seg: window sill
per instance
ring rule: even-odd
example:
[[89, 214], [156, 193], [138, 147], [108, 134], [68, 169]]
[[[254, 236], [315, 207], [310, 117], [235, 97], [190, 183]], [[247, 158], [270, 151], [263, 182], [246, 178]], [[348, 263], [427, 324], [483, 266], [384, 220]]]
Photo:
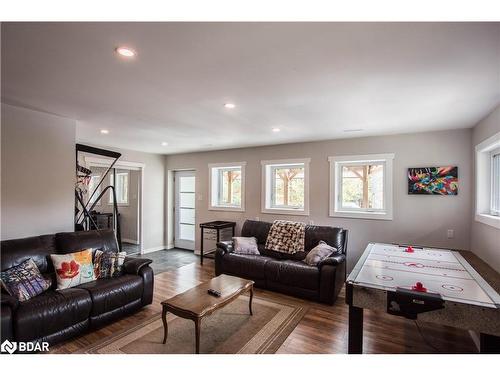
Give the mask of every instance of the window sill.
[[392, 213], [382, 212], [366, 212], [346, 211], [335, 211], [330, 213], [330, 217], [337, 217], [348, 218], [359, 219], [380, 220], [386, 220], [390, 221], [393, 220]]
[[268, 208], [260, 210], [262, 213], [273, 214], [288, 215], [293, 216], [297, 215], [298, 216], [309, 216], [309, 212], [304, 210], [286, 209], [279, 208], [281, 209], [279, 209]]
[[495, 216], [487, 214], [476, 214], [475, 217], [475, 221], [480, 222], [487, 225], [500, 229], [500, 216]]
[[210, 206], [208, 209], [208, 210], [213, 211], [221, 211], [238, 212], [245, 212], [245, 209], [242, 207], [233, 207], [215, 206]]

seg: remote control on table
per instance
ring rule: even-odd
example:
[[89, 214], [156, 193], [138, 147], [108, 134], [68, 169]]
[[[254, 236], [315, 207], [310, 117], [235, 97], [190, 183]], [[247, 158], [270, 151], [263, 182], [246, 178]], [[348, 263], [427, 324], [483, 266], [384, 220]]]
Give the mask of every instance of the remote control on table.
[[207, 293], [216, 297], [220, 297], [221, 295], [222, 294], [218, 291], [213, 289], [208, 289]]

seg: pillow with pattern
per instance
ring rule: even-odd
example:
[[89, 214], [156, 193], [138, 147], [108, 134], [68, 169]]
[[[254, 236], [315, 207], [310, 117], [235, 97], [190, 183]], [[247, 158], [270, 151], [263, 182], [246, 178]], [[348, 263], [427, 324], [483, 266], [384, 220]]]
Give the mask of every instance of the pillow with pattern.
[[56, 272], [57, 284], [57, 290], [70, 288], [81, 284], [95, 280], [94, 269], [92, 261], [92, 247], [78, 252], [66, 254], [51, 254], [50, 256]]
[[117, 253], [108, 251], [106, 252], [100, 250], [96, 250], [94, 258], [94, 272], [97, 278], [101, 279], [106, 278], [110, 278], [119, 276], [123, 274], [123, 264], [126, 256], [126, 252], [119, 252]]
[[21, 302], [26, 301], [42, 293], [51, 287], [51, 281], [43, 277], [34, 261], [30, 258], [15, 266], [10, 268], [3, 272], [1, 272], [1, 282], [4, 289], [12, 296], [16, 298]]
[[316, 247], [310, 250], [306, 257], [303, 261], [307, 264], [311, 266], [316, 266], [320, 262], [328, 257], [335, 252], [337, 252], [336, 248], [328, 245], [326, 242], [321, 240]]

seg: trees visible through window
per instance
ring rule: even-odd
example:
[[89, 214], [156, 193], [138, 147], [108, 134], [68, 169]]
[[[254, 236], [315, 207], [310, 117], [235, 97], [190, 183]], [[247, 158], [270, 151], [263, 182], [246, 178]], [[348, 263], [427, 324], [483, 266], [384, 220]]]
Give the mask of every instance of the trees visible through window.
[[492, 166], [492, 173], [491, 177], [492, 185], [490, 211], [491, 215], [496, 216], [500, 216], [500, 149], [492, 152], [492, 158], [491, 162]]
[[262, 202], [262, 212], [267, 213], [286, 214], [309, 215], [308, 184], [308, 171], [310, 159], [290, 159], [288, 160], [280, 160], [262, 161], [263, 174], [262, 193], [263, 197]]
[[304, 164], [299, 164], [297, 165], [289, 166], [285, 167], [281, 166], [272, 166], [272, 193], [271, 206], [277, 208], [304, 208]]
[[209, 164], [210, 188], [210, 209], [229, 210], [236, 210], [240, 211], [244, 209], [243, 199], [244, 195], [244, 169], [245, 163], [226, 163], [222, 164]]
[[239, 207], [241, 204], [241, 167], [237, 168], [222, 168], [218, 169], [218, 173], [219, 183], [221, 187], [219, 190], [219, 205], [224, 206], [228, 206]]
[[341, 190], [342, 194], [341, 204], [342, 208], [367, 209], [376, 209], [380, 210], [384, 208], [384, 204], [383, 200], [384, 196], [384, 169], [382, 164], [365, 164], [363, 165], [343, 165], [341, 170], [342, 178]]
[[351, 218], [358, 218], [392, 220], [392, 204], [393, 196], [392, 175], [394, 154], [374, 154], [372, 155], [358, 155], [330, 157], [330, 177], [331, 181], [330, 204], [330, 216], [335, 216]]

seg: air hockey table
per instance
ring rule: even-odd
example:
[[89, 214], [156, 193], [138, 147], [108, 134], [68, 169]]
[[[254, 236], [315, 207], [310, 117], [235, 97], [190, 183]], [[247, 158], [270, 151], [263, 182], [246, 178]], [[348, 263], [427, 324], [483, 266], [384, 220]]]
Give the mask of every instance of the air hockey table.
[[424, 322], [431, 322], [473, 331], [480, 333], [480, 353], [500, 353], [500, 296], [458, 252], [453, 250], [392, 244], [370, 243], [346, 280], [346, 302], [349, 307], [348, 353], [362, 353], [363, 335], [363, 309], [382, 311], [395, 315]]

